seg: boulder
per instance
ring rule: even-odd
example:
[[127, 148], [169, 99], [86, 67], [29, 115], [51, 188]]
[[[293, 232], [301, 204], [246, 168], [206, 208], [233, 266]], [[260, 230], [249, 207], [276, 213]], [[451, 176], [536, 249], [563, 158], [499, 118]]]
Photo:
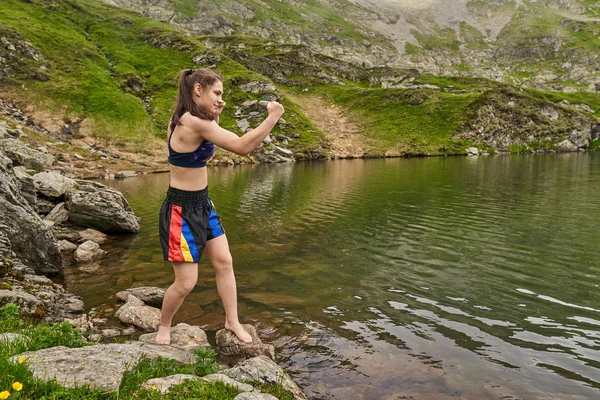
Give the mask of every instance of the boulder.
[[67, 208], [69, 212], [69, 221], [79, 225], [92, 227], [104, 232], [111, 233], [138, 233], [140, 228], [139, 220], [133, 212], [124, 196], [119, 192], [104, 185], [93, 182], [88, 182], [77, 180], [80, 184], [79, 189], [69, 191], [66, 196]]
[[69, 191], [77, 188], [78, 186], [76, 181], [57, 172], [41, 172], [33, 175], [33, 180], [36, 190], [40, 193], [50, 198], [59, 198], [65, 195]]
[[[170, 345], [176, 347], [191, 351], [201, 347], [206, 348], [211, 348], [211, 347], [206, 334], [200, 327], [187, 325], [189, 324], [181, 323], [171, 328], [171, 341]], [[156, 333], [150, 333], [139, 336], [139, 341], [150, 343], [155, 343]]]
[[136, 298], [132, 295], [130, 295], [126, 304], [123, 305], [114, 315], [126, 324], [133, 325], [145, 331], [155, 331], [160, 321], [160, 310], [156, 308], [144, 305], [142, 301]]
[[253, 341], [250, 343], [245, 343], [238, 339], [234, 333], [226, 329], [219, 330], [216, 335], [216, 343], [221, 352], [226, 355], [248, 358], [263, 355], [270, 357], [271, 359], [275, 359], [275, 353], [274, 346], [270, 344], [265, 344], [258, 336], [255, 327], [247, 324], [243, 324], [244, 329], [251, 335]]

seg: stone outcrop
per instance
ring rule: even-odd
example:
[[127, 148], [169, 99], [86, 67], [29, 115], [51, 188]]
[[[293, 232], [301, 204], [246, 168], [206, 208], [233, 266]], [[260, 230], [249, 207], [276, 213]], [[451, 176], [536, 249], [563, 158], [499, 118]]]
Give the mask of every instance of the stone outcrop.
[[575, 151], [586, 149], [590, 142], [600, 138], [600, 120], [592, 115], [508, 90], [501, 90], [484, 94], [479, 102], [474, 102], [470, 111], [472, 115], [466, 127], [456, 137], [470, 140], [482, 148], [493, 149], [503, 152], [550, 151]]
[[0, 210], [0, 228], [9, 242], [12, 250], [22, 263], [27, 265], [39, 274], [56, 274], [62, 267], [62, 261], [55, 237], [25, 198], [20, 194], [20, 186], [14, 172], [11, 160], [6, 157], [0, 146]]
[[181, 363], [191, 363], [196, 358], [193, 354], [174, 347], [136, 342], [126, 344], [104, 344], [79, 348], [68, 348], [61, 346], [30, 352], [26, 352], [13, 357], [14, 361], [21, 357], [25, 357], [25, 361], [35, 378], [47, 381], [54, 380], [65, 387], [72, 388], [76, 386], [88, 385], [92, 388], [97, 388], [111, 392], [117, 392], [125, 372], [136, 366], [142, 357], [149, 359], [160, 357], [174, 360]]

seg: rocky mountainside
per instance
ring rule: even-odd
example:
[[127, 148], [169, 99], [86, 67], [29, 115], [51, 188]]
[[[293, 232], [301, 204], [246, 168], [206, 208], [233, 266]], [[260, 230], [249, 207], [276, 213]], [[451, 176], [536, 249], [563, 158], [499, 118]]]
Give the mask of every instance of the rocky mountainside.
[[159, 0], [151, 2], [144, 0], [102, 0], [107, 3], [139, 12], [193, 35], [237, 35], [261, 37], [281, 44], [304, 45], [313, 52], [365, 67], [386, 65], [401, 68], [415, 68], [424, 73], [449, 76], [477, 76], [544, 90], [581, 91], [597, 91], [600, 87], [600, 64], [596, 50], [600, 42], [600, 4], [592, 0], [355, 0], [297, 0], [284, 2], [273, 0], [216, 1], [192, 0]]

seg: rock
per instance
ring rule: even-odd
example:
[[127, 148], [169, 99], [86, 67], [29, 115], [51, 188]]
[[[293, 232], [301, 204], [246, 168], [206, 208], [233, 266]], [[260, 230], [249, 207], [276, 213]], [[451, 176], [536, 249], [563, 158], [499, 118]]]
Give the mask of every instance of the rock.
[[81, 244], [76, 250], [74, 254], [75, 260], [79, 263], [89, 263], [93, 261], [97, 260], [102, 257], [106, 253], [100, 249], [98, 244], [89, 240]]
[[256, 391], [254, 387], [248, 384], [242, 383], [235, 380], [224, 374], [216, 373], [217, 374], [212, 374], [202, 377], [201, 380], [208, 382], [220, 381], [235, 387], [238, 391], [243, 392], [251, 392]]
[[239, 119], [241, 120], [237, 120], [236, 123], [238, 127], [241, 131], [245, 133], [250, 130], [250, 124], [248, 120], [246, 119]]
[[143, 389], [150, 389], [154, 387], [163, 394], [169, 391], [171, 387], [182, 383], [187, 380], [200, 380], [201, 378], [195, 375], [185, 374], [175, 374], [177, 375], [166, 376], [168, 377], [154, 378], [149, 380], [145, 382], [142, 386]]
[[274, 396], [270, 394], [260, 393], [255, 393], [243, 392], [234, 397], [234, 400], [277, 400], [277, 397]]
[[129, 327], [124, 329], [123, 329], [121, 333], [124, 336], [129, 336], [134, 334], [135, 332], [135, 328], [132, 326]]
[[25, 274], [23, 277], [24, 280], [31, 283], [41, 285], [51, 285], [54, 283], [50, 279], [44, 276], [29, 274]]
[[40, 193], [51, 198], [58, 198], [63, 196], [70, 190], [77, 188], [77, 182], [72, 179], [55, 172], [42, 172], [34, 175], [33, 179], [36, 190]]
[[138, 176], [136, 171], [119, 171], [115, 174], [115, 178], [117, 179], [121, 179]]
[[52, 231], [58, 240], [66, 240], [72, 243], [80, 243], [84, 241], [79, 234], [77, 230], [70, 226], [60, 225], [62, 226], [53, 226]]
[[21, 263], [34, 269], [37, 274], [56, 274], [62, 267], [62, 261], [55, 237], [49, 230], [26, 199], [21, 195], [16, 177], [13, 172], [11, 161], [4, 156], [0, 150], [0, 211], [0, 230], [7, 239], [11, 249]]
[[284, 389], [292, 392], [295, 398], [299, 400], [307, 400], [307, 398], [301, 390], [291, 379], [285, 371], [270, 359], [265, 356], [259, 356], [244, 361], [232, 368], [220, 372], [229, 376], [238, 381], [256, 381], [269, 384], [280, 383]]
[[23, 166], [29, 169], [33, 169], [37, 171], [41, 171], [54, 163], [55, 159], [52, 155], [30, 148], [18, 139], [4, 139], [0, 141], [0, 146], [3, 147], [6, 154], [16, 166]]
[[40, 194], [40, 195], [37, 196], [35, 209], [40, 216], [49, 214], [54, 208], [57, 204], [53, 201]]
[[60, 203], [55, 206], [45, 218], [45, 220], [54, 222], [53, 226], [54, 225], [58, 225], [68, 220], [69, 214], [65, 207], [65, 203]]
[[252, 93], [272, 92], [277, 90], [275, 86], [271, 82], [265, 81], [255, 81], [244, 84], [238, 86], [242, 91]]
[[58, 249], [59, 249], [61, 253], [71, 253], [77, 250], [77, 245], [72, 243], [67, 240], [59, 240], [58, 243]]
[[25, 342], [30, 340], [27, 336], [21, 334], [11, 333], [3, 333], [5, 334], [0, 334], [0, 342]]
[[466, 151], [469, 156], [475, 156], [479, 155], [479, 150], [475, 147], [469, 147], [471, 148], [467, 148]]
[[561, 152], [569, 152], [576, 151], [578, 150], [578, 146], [567, 139], [566, 139], [561, 142], [557, 144], [556, 145], [555, 147], [556, 151]]
[[121, 334], [121, 332], [117, 329], [105, 329], [101, 331], [101, 334], [103, 338], [108, 339], [120, 336]]
[[130, 294], [141, 300], [145, 303], [155, 306], [161, 306], [163, 301], [166, 290], [161, 288], [153, 287], [138, 287], [136, 288], [131, 288], [116, 294], [117, 298], [123, 301], [127, 301]]
[[219, 330], [216, 335], [216, 343], [221, 352], [226, 355], [242, 357], [255, 357], [261, 355], [265, 355], [275, 360], [275, 353], [274, 346], [270, 344], [264, 344], [257, 334], [254, 326], [247, 324], [243, 324], [244, 329], [251, 335], [253, 342], [251, 343], [245, 343], [239, 340], [235, 334], [229, 330], [223, 329]]
[[[181, 323], [171, 328], [171, 346], [177, 347], [186, 350], [194, 350], [198, 348], [211, 348], [211, 347], [206, 334], [200, 327], [187, 325], [189, 324]], [[150, 343], [155, 343], [156, 333], [152, 333], [139, 336], [139, 341]]]
[[97, 183], [88, 182], [85, 186], [81, 185], [81, 181], [78, 180], [79, 186], [79, 190], [73, 190], [68, 192], [66, 196], [67, 208], [69, 212], [69, 220], [76, 224], [92, 227], [104, 232], [121, 232], [138, 233], [140, 228], [138, 219], [133, 212], [124, 196], [119, 192], [104, 185]]
[[196, 357], [192, 354], [174, 347], [135, 342], [128, 344], [102, 344], [72, 349], [61, 346], [15, 355], [11, 360], [15, 361], [22, 357], [26, 358], [25, 362], [33, 373], [34, 378], [47, 382], [55, 379], [60, 384], [69, 388], [86, 385], [109, 392], [115, 392], [119, 389], [124, 373], [128, 370], [135, 368], [141, 358], [153, 359], [159, 357], [176, 360], [181, 363], [192, 363]]
[[123, 305], [114, 315], [126, 324], [133, 325], [145, 331], [155, 331], [160, 321], [160, 310], [156, 308], [144, 305], [142, 301], [130, 295], [126, 304]]
[[92, 241], [98, 244], [102, 244], [103, 243], [107, 240], [108, 236], [105, 234], [99, 231], [89, 228], [88, 229], [81, 231], [78, 232], [79, 236], [83, 239], [81, 240], [86, 240]]
[[14, 167], [14, 173], [17, 179], [21, 195], [22, 195], [33, 209], [36, 209], [37, 201], [35, 186], [32, 178], [27, 172], [26, 168], [22, 166]]
[[0, 307], [5, 305], [9, 303], [14, 303], [20, 306], [22, 315], [31, 316], [40, 316], [40, 314], [43, 314], [42, 303], [41, 301], [31, 294], [25, 292], [8, 290], [0, 289]]

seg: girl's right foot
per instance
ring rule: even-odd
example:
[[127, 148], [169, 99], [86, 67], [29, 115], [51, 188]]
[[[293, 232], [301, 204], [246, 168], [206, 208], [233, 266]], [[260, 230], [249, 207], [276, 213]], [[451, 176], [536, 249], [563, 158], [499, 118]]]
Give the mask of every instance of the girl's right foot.
[[169, 345], [170, 343], [170, 326], [167, 326], [159, 325], [158, 331], [156, 336], [155, 341], [158, 344], [165, 345]]

